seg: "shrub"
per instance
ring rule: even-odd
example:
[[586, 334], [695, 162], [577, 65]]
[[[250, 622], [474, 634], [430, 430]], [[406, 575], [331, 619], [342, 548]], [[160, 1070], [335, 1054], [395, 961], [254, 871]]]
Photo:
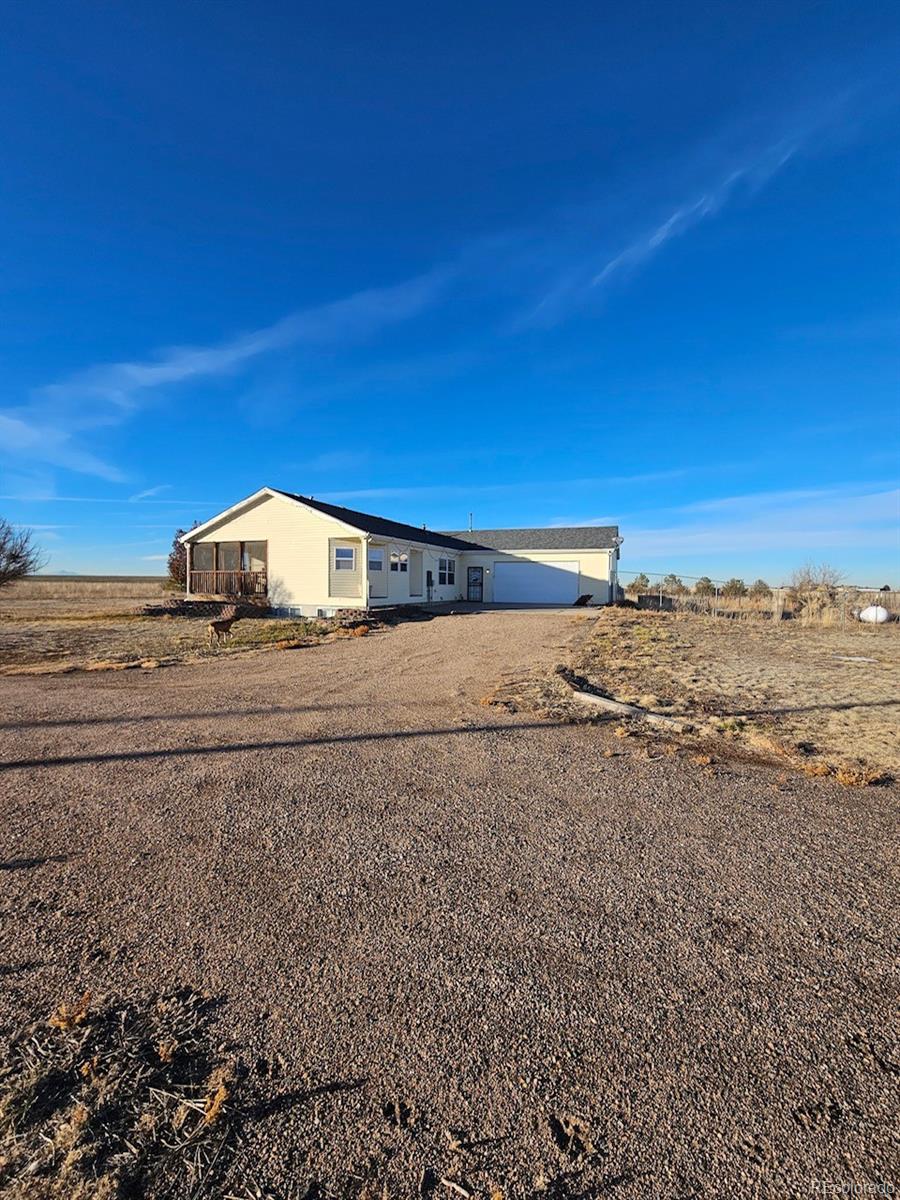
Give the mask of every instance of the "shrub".
[[18, 529], [0, 517], [0, 588], [34, 574], [44, 565], [45, 560], [33, 542], [31, 530]]
[[715, 595], [715, 586], [710, 578], [704, 576], [697, 580], [693, 590], [695, 595], [699, 597], [709, 597]]
[[757, 579], [750, 587], [748, 593], [750, 597], [759, 598], [766, 598], [772, 596], [772, 590], [766, 582], [761, 579]]
[[674, 596], [686, 594], [688, 590], [681, 579], [673, 573], [669, 573], [664, 578], [662, 582], [662, 590], [667, 595]]
[[788, 591], [788, 598], [796, 615], [809, 620], [824, 620], [827, 614], [835, 612], [838, 607], [838, 589], [843, 579], [842, 574], [836, 569], [827, 564], [816, 565], [808, 563], [793, 573]]
[[[187, 582], [187, 561], [186, 546], [179, 540], [189, 531], [179, 527], [173, 538], [172, 548], [169, 554], [167, 567], [169, 580], [173, 587], [182, 591], [186, 590]], [[194, 521], [191, 529], [197, 528], [200, 522]]]
[[644, 593], [650, 590], [650, 582], [648, 576], [644, 573], [640, 573], [626, 585], [625, 590], [630, 593]]
[[739, 578], [731, 578], [722, 586], [722, 596], [730, 598], [739, 598], [747, 595], [748, 591], [747, 586], [743, 580]]

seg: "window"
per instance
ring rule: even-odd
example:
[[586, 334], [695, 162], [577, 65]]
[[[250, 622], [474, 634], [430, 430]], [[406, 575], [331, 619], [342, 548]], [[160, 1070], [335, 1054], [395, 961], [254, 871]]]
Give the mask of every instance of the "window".
[[390, 557], [390, 570], [393, 572], [399, 572], [406, 573], [408, 570], [408, 554], [393, 551]]
[[368, 568], [370, 572], [382, 572], [384, 567], [384, 550], [380, 548], [372, 548], [369, 550], [368, 563]]
[[351, 547], [335, 547], [334, 555], [335, 557], [334, 566], [336, 571], [347, 570], [351, 571], [355, 569], [355, 550]]
[[196, 543], [191, 548], [191, 566], [194, 571], [213, 571], [215, 568], [215, 545], [212, 543]]
[[262, 571], [266, 570], [267, 542], [262, 541], [258, 542], [242, 542], [242, 571]]
[[438, 581], [440, 585], [455, 585], [455, 560], [448, 558], [439, 558]]

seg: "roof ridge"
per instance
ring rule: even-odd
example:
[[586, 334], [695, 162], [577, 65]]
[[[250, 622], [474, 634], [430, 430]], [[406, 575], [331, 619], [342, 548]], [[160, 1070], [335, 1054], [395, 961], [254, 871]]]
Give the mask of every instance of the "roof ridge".
[[331, 516], [365, 532], [376, 536], [404, 538], [408, 540], [437, 545], [447, 549], [465, 550], [470, 549], [484, 549], [476, 543], [431, 529], [426, 526], [419, 526], [369, 513], [299, 493], [288, 492], [283, 489], [270, 488], [275, 492]]

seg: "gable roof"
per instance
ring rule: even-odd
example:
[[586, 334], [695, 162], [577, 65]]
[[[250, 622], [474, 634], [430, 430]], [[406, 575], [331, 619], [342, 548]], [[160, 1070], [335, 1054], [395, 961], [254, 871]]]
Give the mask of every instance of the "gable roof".
[[314, 498], [275, 489], [270, 490], [276, 492], [346, 524], [356, 529], [378, 537], [436, 545], [446, 549], [461, 551], [482, 547], [473, 546], [472, 540], [463, 540], [455, 535], [431, 531], [423, 527], [414, 526], [318, 500]]
[[560, 550], [611, 549], [617, 546], [618, 526], [597, 526], [450, 531], [434, 531], [355, 510], [310, 497], [266, 486], [183, 535], [180, 541], [186, 543], [194, 540], [213, 527], [232, 517], [248, 506], [267, 496], [280, 496], [314, 510], [360, 532], [391, 540], [417, 542], [459, 552], [478, 550]]
[[485, 529], [447, 533], [448, 537], [465, 538], [482, 546], [501, 551], [511, 550], [558, 550], [615, 549], [619, 526], [606, 526], [556, 527]]

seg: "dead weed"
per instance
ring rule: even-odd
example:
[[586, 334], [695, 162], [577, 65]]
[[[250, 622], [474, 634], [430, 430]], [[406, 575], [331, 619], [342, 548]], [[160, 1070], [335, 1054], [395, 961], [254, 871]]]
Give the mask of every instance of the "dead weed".
[[170, 994], [93, 1008], [88, 991], [75, 1003], [59, 1005], [47, 1021], [21, 1030], [14, 1039], [7, 1060], [0, 1065], [0, 1192], [12, 1200], [118, 1200], [140, 1195], [172, 1200], [217, 1195], [236, 1144], [229, 1109], [239, 1075], [233, 1063], [213, 1061], [208, 1035], [212, 1004], [193, 990], [185, 989]]

